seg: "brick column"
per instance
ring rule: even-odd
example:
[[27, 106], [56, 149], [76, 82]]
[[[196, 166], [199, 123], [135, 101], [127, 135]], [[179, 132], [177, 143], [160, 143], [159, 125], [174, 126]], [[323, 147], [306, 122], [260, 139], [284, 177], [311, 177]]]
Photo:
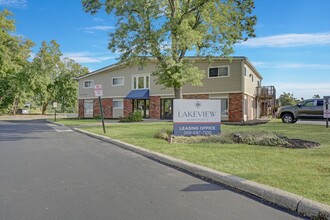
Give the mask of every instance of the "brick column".
[[243, 105], [243, 101], [244, 97], [242, 93], [231, 93], [233, 94], [229, 94], [229, 121], [236, 122], [242, 122], [243, 120], [243, 110], [244, 106]]
[[130, 99], [124, 99], [124, 117], [127, 117], [129, 114], [130, 113], [132, 112], [132, 100]]
[[[113, 102], [111, 98], [101, 98], [102, 105], [104, 118], [111, 118], [113, 117], [112, 110]], [[99, 103], [98, 99], [94, 99], [93, 104], [93, 117], [101, 116]]]
[[161, 110], [160, 107], [161, 109], [160, 102], [160, 96], [150, 96], [150, 119], [160, 119]]
[[84, 118], [84, 100], [83, 99], [79, 99], [78, 102], [78, 117], [80, 118]]

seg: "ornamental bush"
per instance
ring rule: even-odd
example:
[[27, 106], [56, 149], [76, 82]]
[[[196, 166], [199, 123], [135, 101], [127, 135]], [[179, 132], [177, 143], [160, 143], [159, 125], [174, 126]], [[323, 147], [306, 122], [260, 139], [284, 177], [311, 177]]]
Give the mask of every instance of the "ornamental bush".
[[132, 113], [128, 113], [130, 114], [126, 117], [122, 117], [118, 120], [121, 122], [139, 122], [143, 120], [142, 113], [140, 111], [136, 111]]

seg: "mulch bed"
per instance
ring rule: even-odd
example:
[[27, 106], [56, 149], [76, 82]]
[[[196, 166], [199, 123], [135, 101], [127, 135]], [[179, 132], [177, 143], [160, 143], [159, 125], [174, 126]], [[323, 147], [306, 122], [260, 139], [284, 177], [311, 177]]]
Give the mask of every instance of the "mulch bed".
[[299, 139], [292, 139], [285, 137], [280, 137], [283, 139], [289, 144], [283, 145], [283, 147], [290, 148], [309, 148], [316, 147], [320, 146], [320, 143]]

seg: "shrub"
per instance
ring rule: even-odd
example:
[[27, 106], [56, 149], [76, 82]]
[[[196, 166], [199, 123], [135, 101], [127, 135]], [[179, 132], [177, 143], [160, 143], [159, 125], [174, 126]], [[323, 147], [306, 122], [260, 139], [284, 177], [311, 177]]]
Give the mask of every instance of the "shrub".
[[[283, 146], [288, 143], [287, 142], [286, 140], [279, 136], [275, 133], [269, 132], [243, 132], [245, 133], [240, 133], [241, 137], [241, 143], [247, 144], [250, 145], [272, 146]], [[234, 134], [231, 135], [234, 136]]]
[[233, 143], [233, 141], [228, 134], [222, 134], [220, 135], [202, 136], [189, 136], [191, 137], [183, 136], [177, 136], [174, 138], [174, 142], [177, 143], [185, 143], [189, 144], [202, 143], [214, 143], [225, 144], [229, 144]]
[[155, 135], [154, 134], [154, 138], [168, 140], [170, 136], [172, 133], [169, 129], [165, 130], [166, 129], [162, 129], [158, 131], [157, 131]]
[[295, 148], [304, 148], [315, 147], [320, 145], [319, 143], [297, 139], [291, 139], [284, 136], [281, 136], [273, 132], [255, 132], [251, 131], [247, 132], [246, 131], [242, 132], [228, 133], [223, 132], [221, 135], [201, 136], [173, 136], [173, 129], [160, 129], [154, 136], [154, 138], [163, 139], [168, 141], [171, 143], [197, 144], [204, 143], [209, 143], [228, 144], [237, 143], [250, 145], [269, 146], [273, 146]]
[[137, 122], [142, 121], [143, 117], [142, 118], [142, 113], [139, 111], [135, 111], [137, 112], [129, 113], [128, 117], [123, 117], [119, 118], [119, 121], [122, 122]]

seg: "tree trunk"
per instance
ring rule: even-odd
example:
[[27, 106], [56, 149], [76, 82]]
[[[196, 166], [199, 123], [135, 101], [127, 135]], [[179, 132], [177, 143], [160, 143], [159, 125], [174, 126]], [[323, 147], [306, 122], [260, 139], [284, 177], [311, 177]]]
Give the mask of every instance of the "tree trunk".
[[48, 103], [49, 102], [45, 103], [42, 105], [42, 115], [44, 115], [47, 109]]
[[182, 94], [182, 87], [178, 88], [174, 88], [175, 98], [176, 99], [183, 99]]
[[16, 115], [17, 111], [18, 100], [15, 98], [13, 102], [12, 109], [12, 114], [15, 115]]

